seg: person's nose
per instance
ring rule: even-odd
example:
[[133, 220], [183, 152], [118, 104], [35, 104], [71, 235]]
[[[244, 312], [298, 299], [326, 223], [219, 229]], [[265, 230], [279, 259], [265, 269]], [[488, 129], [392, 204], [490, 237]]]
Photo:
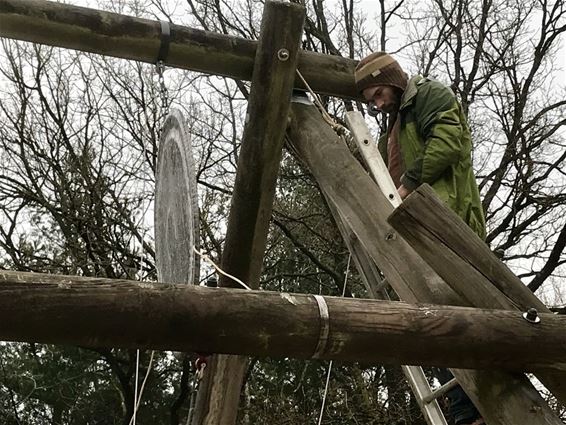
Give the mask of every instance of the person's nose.
[[375, 106], [375, 108], [379, 110], [379, 111], [383, 111], [383, 108], [384, 104], [383, 100], [379, 99], [378, 100], [374, 100], [373, 102]]

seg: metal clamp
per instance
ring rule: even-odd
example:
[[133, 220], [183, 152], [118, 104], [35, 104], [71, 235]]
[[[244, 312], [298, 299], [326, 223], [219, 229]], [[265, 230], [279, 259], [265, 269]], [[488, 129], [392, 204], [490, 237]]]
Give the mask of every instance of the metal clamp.
[[317, 303], [319, 311], [320, 319], [320, 330], [319, 339], [315, 350], [312, 358], [316, 359], [321, 357], [325, 352], [328, 340], [329, 332], [329, 312], [327, 304], [324, 298], [320, 295], [313, 295]]

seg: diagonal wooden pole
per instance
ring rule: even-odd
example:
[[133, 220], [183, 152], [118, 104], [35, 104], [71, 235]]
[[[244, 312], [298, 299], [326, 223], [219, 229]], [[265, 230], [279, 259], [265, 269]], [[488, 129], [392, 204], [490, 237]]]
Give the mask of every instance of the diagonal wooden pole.
[[[549, 309], [494, 255], [486, 244], [452, 211], [438, 198], [430, 186], [423, 185], [392, 213], [388, 220], [392, 225], [453, 289], [470, 304], [482, 308], [510, 309], [526, 311], [534, 307], [539, 313], [550, 313]], [[562, 403], [566, 405], [566, 372], [541, 373], [536, 376], [554, 395]], [[523, 349], [537, 352], [540, 348], [531, 343]]]
[[[274, 1], [267, 1], [264, 8], [259, 42], [257, 48], [242, 144], [240, 152], [224, 249], [222, 255], [222, 269], [241, 280], [254, 289], [258, 288], [275, 190], [280, 163], [298, 57], [299, 48], [305, 17], [305, 8], [299, 4]], [[247, 358], [221, 355], [213, 357], [199, 391], [192, 424], [233, 424], [236, 420], [241, 388], [247, 366]], [[218, 284], [223, 287], [239, 285], [230, 279], [222, 275]]]

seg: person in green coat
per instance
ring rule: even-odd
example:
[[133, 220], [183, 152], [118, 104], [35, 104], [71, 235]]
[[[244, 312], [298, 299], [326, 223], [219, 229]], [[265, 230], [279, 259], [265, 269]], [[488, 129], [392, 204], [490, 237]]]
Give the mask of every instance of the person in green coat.
[[485, 220], [478, 188], [472, 166], [471, 152], [472, 146], [470, 130], [461, 106], [451, 89], [437, 81], [419, 76], [415, 76], [410, 79], [393, 57], [383, 52], [375, 52], [360, 61], [355, 71], [355, 77], [357, 88], [367, 101], [373, 104], [375, 108], [389, 115], [387, 136], [380, 138], [379, 148], [400, 195], [402, 200], [422, 183], [428, 183], [442, 200], [467, 223], [470, 228], [483, 239], [485, 239]]
[[[461, 106], [451, 89], [437, 81], [419, 76], [409, 78], [395, 59], [385, 52], [374, 52], [360, 61], [355, 70], [355, 80], [358, 91], [372, 107], [388, 115], [387, 133], [380, 138], [378, 146], [401, 198], [405, 198], [421, 184], [428, 183], [439, 197], [482, 239], [486, 237], [485, 220], [479, 192], [472, 166], [472, 144], [470, 130]], [[477, 409], [459, 386], [447, 393], [450, 404], [450, 413], [457, 425], [478, 425], [485, 424]], [[435, 374], [442, 384], [453, 378], [447, 369], [437, 369]]]

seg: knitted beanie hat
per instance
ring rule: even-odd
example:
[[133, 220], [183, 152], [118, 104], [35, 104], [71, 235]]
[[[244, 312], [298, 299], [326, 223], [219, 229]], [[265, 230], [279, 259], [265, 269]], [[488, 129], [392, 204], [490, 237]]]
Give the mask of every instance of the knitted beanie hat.
[[384, 52], [374, 52], [361, 60], [357, 65], [355, 69], [355, 80], [358, 92], [360, 93], [367, 88], [379, 85], [385, 85], [397, 87], [404, 91], [406, 88], [408, 80], [408, 76], [402, 69], [396, 60], [390, 55]]

